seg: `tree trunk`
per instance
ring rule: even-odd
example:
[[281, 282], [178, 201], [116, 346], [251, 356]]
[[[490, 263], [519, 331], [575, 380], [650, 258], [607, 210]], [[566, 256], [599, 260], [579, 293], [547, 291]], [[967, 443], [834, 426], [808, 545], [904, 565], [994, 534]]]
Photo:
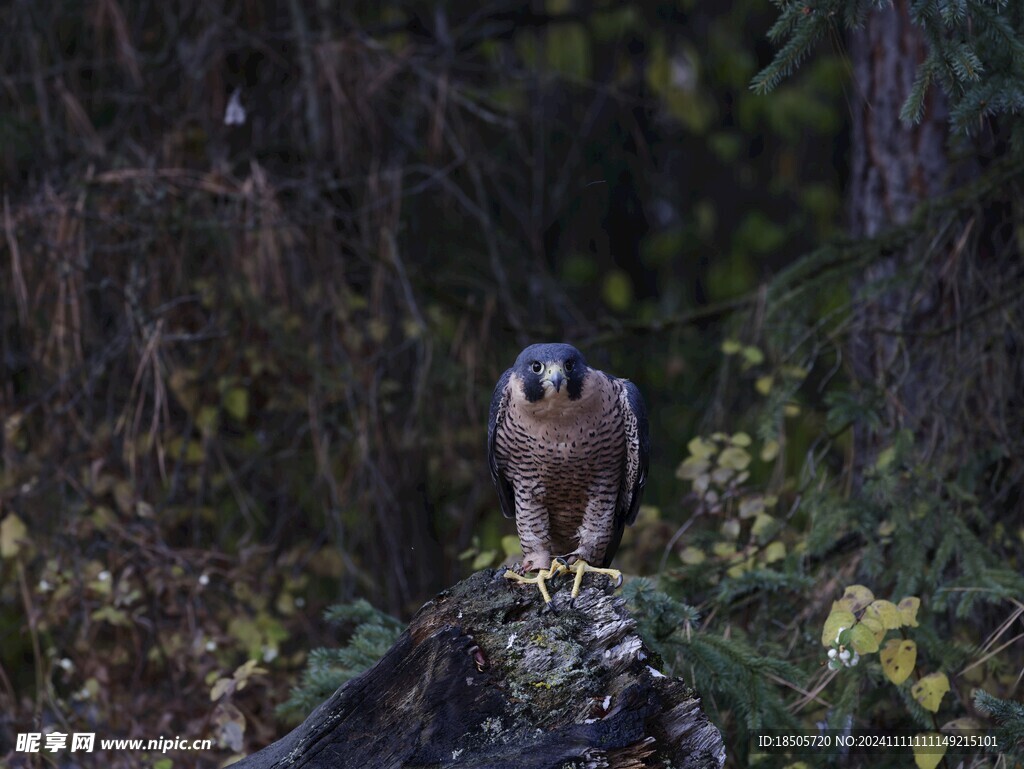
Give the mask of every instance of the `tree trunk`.
[[622, 602], [606, 587], [587, 586], [571, 606], [566, 584], [554, 596], [552, 612], [542, 612], [539, 591], [503, 580], [500, 571], [484, 570], [449, 589], [424, 606], [389, 652], [369, 671], [344, 685], [289, 735], [234, 765], [238, 769], [263, 769], [280, 766], [377, 768], [443, 766], [467, 768], [551, 769], [568, 766], [637, 769], [644, 767], [722, 767], [725, 754], [721, 735], [704, 714], [693, 691], [681, 681], [661, 676]]
[[[920, 29], [910, 21], [909, 0], [896, 0], [891, 6], [871, 10], [863, 27], [851, 32], [849, 45], [854, 81], [852, 86], [851, 171], [849, 194], [850, 235], [861, 238], [872, 238], [891, 226], [905, 224], [918, 204], [945, 191], [950, 183], [946, 150], [948, 113], [943, 95], [933, 87], [921, 122], [911, 126], [900, 121], [899, 114], [927, 48]], [[905, 277], [914, 257], [909, 251], [881, 255], [854, 284], [855, 316], [850, 350], [852, 373], [861, 385], [884, 395], [885, 433], [903, 426], [923, 431], [928, 402], [917, 390], [934, 373], [919, 365], [908, 366], [903, 331], [913, 331], [915, 318], [929, 315], [935, 309], [935, 285], [926, 281], [924, 290]], [[877, 433], [861, 419], [855, 438], [855, 475], [859, 478], [861, 469], [872, 462], [878, 448]]]

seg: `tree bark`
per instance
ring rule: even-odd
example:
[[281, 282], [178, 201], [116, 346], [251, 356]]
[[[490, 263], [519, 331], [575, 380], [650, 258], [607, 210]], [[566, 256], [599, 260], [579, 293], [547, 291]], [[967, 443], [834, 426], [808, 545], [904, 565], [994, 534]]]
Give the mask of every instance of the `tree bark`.
[[[905, 224], [920, 202], [939, 195], [949, 187], [949, 165], [946, 152], [948, 114], [945, 99], [937, 88], [932, 88], [922, 121], [910, 126], [899, 119], [900, 110], [911, 89], [918, 67], [927, 53], [922, 31], [910, 20], [909, 0], [896, 0], [889, 7], [871, 9], [864, 26], [851, 32], [849, 44], [854, 79], [851, 136], [851, 171], [849, 193], [850, 235], [870, 239], [891, 226]], [[914, 256], [909, 251], [881, 255], [852, 286], [856, 307], [850, 350], [852, 373], [860, 384], [885, 395], [883, 434], [903, 426], [923, 430], [922, 419], [927, 419], [928, 398], [919, 397], [918, 387], [935, 374], [919, 365], [907, 366], [906, 339], [898, 330], [913, 331], [915, 317], [928, 317], [935, 307], [934, 285], [926, 281], [927, 292], [898, 276], [906, 275]], [[855, 431], [855, 476], [859, 479], [861, 469], [872, 462], [879, 448], [878, 433], [862, 420]]]
[[725, 755], [721, 734], [706, 718], [693, 691], [680, 680], [665, 677], [652, 666], [657, 662], [636, 632], [636, 623], [602, 577], [595, 577], [570, 606], [568, 585], [561, 585], [547, 613], [537, 590], [505, 581], [500, 571], [484, 570], [447, 590], [423, 607], [397, 642], [373, 668], [344, 685], [289, 735], [234, 765], [238, 769], [266, 769], [270, 767], [457, 767], [461, 769], [552, 769], [569, 766], [632, 769], [670, 765], [677, 768], [722, 767]]

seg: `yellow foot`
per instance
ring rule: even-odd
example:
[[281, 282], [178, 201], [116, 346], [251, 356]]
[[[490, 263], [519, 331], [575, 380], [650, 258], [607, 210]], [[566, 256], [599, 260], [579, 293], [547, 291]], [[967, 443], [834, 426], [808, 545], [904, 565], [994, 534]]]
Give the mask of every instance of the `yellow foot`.
[[571, 566], [566, 566], [564, 560], [558, 559], [552, 563], [551, 575], [564, 571], [568, 573], [575, 573], [575, 577], [571, 594], [571, 598], [575, 599], [579, 593], [584, 573], [590, 572], [602, 574], [606, 575], [614, 579], [617, 587], [621, 586], [623, 579], [621, 572], [615, 569], [601, 568], [592, 566], [581, 559], [577, 559]]
[[557, 572], [556, 561], [553, 561], [551, 565], [548, 569], [540, 569], [535, 577], [527, 577], [509, 569], [505, 571], [504, 577], [521, 583], [532, 584], [537, 584], [546, 606], [551, 603], [551, 597], [547, 589], [546, 582], [549, 579]]

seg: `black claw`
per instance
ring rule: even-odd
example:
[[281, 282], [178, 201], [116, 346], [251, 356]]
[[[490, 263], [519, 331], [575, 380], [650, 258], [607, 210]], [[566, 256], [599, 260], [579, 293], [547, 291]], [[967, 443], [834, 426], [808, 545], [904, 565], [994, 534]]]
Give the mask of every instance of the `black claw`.
[[479, 646], [474, 644], [469, 650], [469, 654], [473, 659], [478, 672], [483, 672], [488, 666], [487, 660]]

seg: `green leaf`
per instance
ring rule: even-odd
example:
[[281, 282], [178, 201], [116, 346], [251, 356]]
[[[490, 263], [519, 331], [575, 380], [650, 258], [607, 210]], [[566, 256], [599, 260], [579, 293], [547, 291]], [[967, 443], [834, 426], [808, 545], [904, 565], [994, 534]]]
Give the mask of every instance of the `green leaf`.
[[890, 446], [878, 453], [875, 463], [875, 468], [878, 470], [884, 470], [891, 465], [895, 458], [895, 448]]
[[850, 644], [855, 651], [859, 654], [864, 654], [876, 652], [879, 648], [879, 642], [875, 633], [863, 623], [859, 623], [854, 625], [850, 632]]
[[591, 68], [590, 42], [586, 31], [581, 24], [559, 25], [557, 34], [549, 33], [546, 37], [545, 52], [548, 66], [568, 78], [582, 80], [590, 78]]
[[241, 387], [231, 387], [223, 394], [223, 405], [226, 412], [239, 422], [245, 421], [247, 417], [249, 408], [249, 400], [248, 391]]
[[612, 270], [605, 277], [602, 288], [602, 295], [605, 302], [611, 309], [621, 312], [629, 308], [633, 299], [633, 286], [629, 275], [622, 270]]
[[196, 425], [204, 435], [209, 436], [217, 432], [219, 421], [219, 411], [216, 406], [206, 405], [199, 409], [196, 419]]
[[835, 604], [833, 609], [825, 621], [821, 637], [822, 645], [826, 647], [830, 647], [834, 644], [841, 629], [849, 629], [855, 624], [856, 619], [853, 613], [843, 608], [835, 608]]

